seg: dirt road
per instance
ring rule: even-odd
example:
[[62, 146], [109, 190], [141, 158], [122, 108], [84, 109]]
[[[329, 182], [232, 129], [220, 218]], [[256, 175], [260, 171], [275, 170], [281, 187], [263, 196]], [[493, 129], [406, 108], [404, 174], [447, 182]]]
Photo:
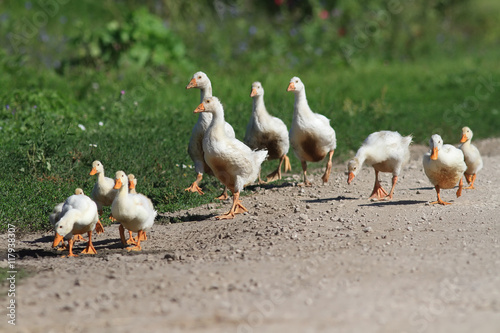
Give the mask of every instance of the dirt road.
[[[422, 170], [421, 157], [426, 147], [412, 146], [412, 160], [402, 171], [393, 201], [372, 202], [367, 199], [373, 186], [374, 170], [365, 166], [351, 185], [346, 185], [345, 165], [335, 165], [329, 184], [320, 185], [321, 169], [313, 177], [313, 188], [295, 187], [298, 177], [289, 176], [289, 181], [281, 186], [267, 185], [256, 188], [241, 200], [250, 212], [230, 221], [215, 221], [214, 216], [229, 209], [229, 203], [207, 205], [190, 210], [162, 215], [145, 240], [142, 253], [129, 254], [120, 246], [117, 225], [107, 227], [105, 233], [94, 240], [98, 255], [63, 258], [51, 248], [52, 233], [16, 235], [17, 264], [32, 274], [16, 283], [16, 326], [9, 325], [5, 314], [0, 323], [0, 332], [92, 332], [409, 332], [498, 332], [500, 328], [500, 246], [499, 242], [500, 198], [500, 140], [492, 139], [474, 143], [482, 150], [485, 166], [476, 181], [476, 190], [465, 190], [461, 198], [455, 198], [455, 190], [442, 190], [442, 198], [454, 204], [448, 206], [428, 205], [437, 195]], [[2, 259], [7, 251], [7, 234], [0, 235]], [[0, 299], [5, 313], [9, 300], [5, 293]], [[384, 187], [390, 186], [390, 175], [384, 174], [382, 178]], [[79, 253], [84, 246], [80, 242], [75, 250]], [[184, 223], [164, 223], [178, 219]]]

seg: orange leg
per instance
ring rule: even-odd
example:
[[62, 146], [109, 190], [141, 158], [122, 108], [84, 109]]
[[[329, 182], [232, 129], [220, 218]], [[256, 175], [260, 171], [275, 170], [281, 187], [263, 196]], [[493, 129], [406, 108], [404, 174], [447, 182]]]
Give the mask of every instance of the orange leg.
[[125, 238], [124, 232], [124, 228], [122, 224], [120, 224], [119, 229], [120, 238], [123, 245], [127, 245], [127, 240]]
[[397, 183], [398, 177], [399, 176], [393, 176], [392, 181], [392, 187], [390, 192], [388, 196], [388, 198], [390, 201], [393, 197], [394, 190]]
[[220, 220], [223, 219], [232, 219], [234, 218], [236, 214], [240, 214], [248, 211], [241, 203], [239, 199], [239, 192], [235, 192], [233, 196], [233, 203], [231, 209], [225, 214], [220, 216], [216, 216], [216, 219]]
[[[74, 241], [72, 237], [68, 242], [69, 246], [69, 255], [68, 253], [67, 257], [75, 257], [79, 255], [74, 254], [72, 250], [73, 248]], [[62, 256], [65, 257], [67, 256]]]
[[[274, 180], [279, 180], [282, 178], [281, 173], [281, 167], [286, 158], [289, 158], [285, 155], [283, 155], [280, 159], [279, 165], [277, 169], [268, 175], [267, 176], [267, 182], [276, 181]], [[285, 172], [286, 170], [286, 162], [285, 164]], [[289, 162], [288, 163], [289, 165]]]
[[86, 241], [81, 234], [77, 234], [75, 236], [74, 234], [74, 239], [75, 243], [77, 241]]
[[461, 176], [459, 183], [459, 187], [456, 193], [457, 198], [461, 196], [461, 194], [463, 186], [463, 180]]
[[380, 185], [378, 178], [379, 171], [375, 170], [375, 182], [373, 190], [369, 199], [374, 199], [381, 200], [385, 198], [388, 194], [384, 188]]
[[129, 239], [125, 242], [129, 245], [133, 244], [134, 245], [138, 244], [137, 243], [137, 241], [133, 236], [132, 230], [131, 232], [130, 230], [128, 231], [129, 235]]
[[307, 180], [307, 162], [305, 161], [301, 161], [301, 164], [303, 171], [304, 182], [297, 185], [299, 186], [303, 186], [308, 187], [312, 186], [311, 182]]
[[139, 230], [138, 233], [137, 240], [138, 238], [137, 243], [136, 245], [131, 247], [127, 247], [127, 251], [141, 251], [142, 249], [140, 245], [141, 239], [142, 239], [146, 236], [142, 234], [146, 233], [142, 230]]
[[470, 175], [469, 174], [465, 174], [466, 179], [469, 185], [468, 187], [465, 187], [465, 189], [475, 189], [474, 184], [476, 178], [476, 174]]
[[97, 234], [100, 234], [104, 232], [104, 229], [102, 223], [98, 220], [95, 227], [95, 230]]
[[322, 178], [323, 182], [323, 183], [327, 183], [331, 172], [332, 164], [332, 157], [334, 153], [334, 150], [331, 150], [329, 153], [329, 160], [328, 160], [325, 172]]
[[284, 155], [284, 161], [285, 163], [284, 172], [288, 172], [292, 171], [291, 165], [289, 159], [287, 155]]
[[441, 199], [440, 194], [440, 189], [438, 185], [435, 186], [435, 187], [437, 195], [437, 199], [439, 200], [429, 203], [431, 204], [435, 204], [437, 203], [443, 205], [448, 205], [452, 203], [446, 202], [445, 202]]
[[229, 197], [227, 193], [227, 188], [225, 185], [223, 192], [220, 196], [219, 196], [214, 199], [222, 200], [220, 201], [228, 199]]
[[204, 193], [198, 184], [202, 179], [204, 174], [198, 173], [196, 179], [192, 184], [191, 186], [185, 189], [185, 191], [196, 192], [200, 194], [201, 195], [205, 194]]
[[97, 254], [97, 252], [94, 247], [92, 243], [91, 236], [92, 238], [92, 231], [89, 231], [88, 233], [88, 237], [89, 239], [86, 248], [80, 253], [85, 254]]

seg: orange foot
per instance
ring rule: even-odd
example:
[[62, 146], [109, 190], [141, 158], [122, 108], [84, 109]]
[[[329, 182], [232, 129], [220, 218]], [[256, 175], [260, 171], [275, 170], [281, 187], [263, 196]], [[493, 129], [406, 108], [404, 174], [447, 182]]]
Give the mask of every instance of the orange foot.
[[302, 183], [297, 184], [297, 186], [302, 187], [311, 187], [312, 185], [312, 183], [310, 181], [306, 180]]
[[382, 186], [379, 185], [375, 187], [369, 199], [380, 200], [382, 200], [388, 197], [388, 193], [386, 191]]
[[223, 193], [219, 196], [214, 199], [217, 199], [223, 201], [223, 200], [227, 200], [229, 197], [227, 193], [227, 188], [224, 188], [224, 189]]
[[216, 217], [217, 220], [228, 219], [232, 219], [234, 218], [236, 214], [241, 214], [249, 211], [242, 205], [240, 200], [239, 199], [239, 192], [238, 192], [234, 194], [233, 203], [231, 210], [227, 212], [227, 213], [223, 215], [217, 216]]
[[78, 241], [88, 241], [86, 240], [85, 240], [81, 234], [76, 234], [73, 239], [75, 242]]
[[100, 234], [104, 232], [104, 229], [102, 224], [99, 219], [97, 223], [96, 222], [95, 230], [97, 234]]
[[449, 202], [445, 202], [440, 199], [439, 200], [429, 203], [432, 204], [437, 204], [435, 203], [443, 205], [448, 205], [453, 204]]
[[85, 249], [80, 253], [83, 254], [97, 254], [97, 252], [94, 247], [92, 243], [89, 243]]
[[280, 180], [281, 178], [281, 174], [280, 169], [278, 169], [268, 175], [267, 176], [266, 178], [267, 182], [271, 182], [273, 181]]
[[185, 191], [189, 191], [194, 193], [196, 192], [200, 194], [201, 195], [205, 194], [204, 193], [201, 188], [200, 188], [196, 182], [192, 182], [194, 183], [189, 187], [185, 189]]

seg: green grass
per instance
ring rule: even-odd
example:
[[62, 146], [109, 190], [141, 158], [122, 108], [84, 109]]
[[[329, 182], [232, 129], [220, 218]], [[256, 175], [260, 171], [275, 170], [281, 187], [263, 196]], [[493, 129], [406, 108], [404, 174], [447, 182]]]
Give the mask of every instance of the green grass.
[[[471, 126], [476, 139], [500, 136], [500, 74], [498, 70], [499, 50], [457, 48], [461, 53], [437, 52], [413, 60], [385, 61], [383, 57], [372, 56], [374, 49], [360, 50], [349, 66], [330, 54], [309, 58], [303, 54], [295, 66], [282, 54], [288, 54], [279, 48], [273, 51], [278, 57], [260, 50], [256, 56], [246, 55], [231, 58], [230, 43], [220, 42], [221, 37], [236, 38], [226, 31], [210, 27], [211, 37], [220, 41], [208, 41], [197, 50], [192, 39], [185, 37], [188, 61], [179, 67], [96, 64], [92, 66], [85, 64], [65, 67], [58, 72], [49, 67], [43, 67], [29, 56], [15, 57], [0, 50], [0, 112], [0, 171], [2, 175], [0, 179], [0, 230], [5, 231], [7, 223], [15, 223], [20, 231], [46, 230], [50, 228], [48, 216], [54, 206], [73, 193], [75, 187], [81, 187], [89, 195], [96, 178], [89, 175], [92, 161], [98, 159], [104, 164], [106, 175], [112, 178], [117, 170], [135, 174], [138, 179], [138, 190], [151, 198], [157, 210], [161, 212], [185, 209], [213, 201], [222, 188], [214, 177], [205, 177], [201, 185], [207, 195], [201, 196], [183, 191], [196, 177], [187, 150], [189, 138], [197, 117], [193, 112], [199, 102], [199, 91], [184, 89], [196, 70], [204, 70], [212, 80], [213, 92], [224, 103], [226, 120], [233, 125], [238, 138], [242, 139], [251, 111], [250, 87], [253, 81], [261, 81], [265, 90], [265, 102], [270, 113], [281, 118], [289, 127], [293, 116], [293, 94], [286, 91], [290, 78], [298, 75], [305, 84], [309, 104], [314, 111], [329, 117], [337, 135], [338, 147], [334, 156], [335, 162], [342, 163], [354, 153], [368, 134], [382, 129], [396, 130], [404, 135], [413, 134], [415, 142], [425, 144], [433, 133], [441, 134], [446, 143], [459, 142], [461, 126]], [[100, 27], [118, 11], [110, 2], [106, 2], [106, 9], [95, 26]], [[64, 27], [51, 23], [46, 29], [55, 35], [65, 33]], [[266, 174], [276, 167], [277, 161], [264, 162], [262, 174]], [[300, 163], [290, 151], [293, 173], [300, 173]], [[83, 14], [77, 26], [91, 26], [91, 20]], [[259, 20], [257, 37], [263, 39], [264, 23]], [[325, 166], [322, 162], [309, 164], [311, 168]], [[245, 32], [249, 25], [247, 21], [239, 22]], [[34, 44], [32, 52], [46, 52]], [[210, 53], [213, 48], [219, 48], [218, 53]], [[272, 49], [284, 41], [268, 46]], [[100, 2], [88, 2], [98, 7]], [[79, 124], [86, 126], [84, 131], [79, 128]]]

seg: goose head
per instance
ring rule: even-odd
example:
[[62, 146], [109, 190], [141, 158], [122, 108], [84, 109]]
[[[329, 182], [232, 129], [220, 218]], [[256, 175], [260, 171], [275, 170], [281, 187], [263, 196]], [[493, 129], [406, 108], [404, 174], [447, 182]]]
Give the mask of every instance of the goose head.
[[128, 180], [129, 184], [128, 186], [129, 190], [135, 189], [137, 181], [137, 180], [133, 174], [129, 174], [128, 176]]
[[432, 160], [437, 160], [438, 158], [438, 154], [439, 150], [443, 147], [443, 141], [440, 135], [436, 134], [433, 134], [431, 138], [429, 143], [431, 151], [432, 152], [430, 158]]
[[222, 105], [219, 99], [218, 98], [213, 96], [214, 97], [209, 97], [204, 99], [202, 103], [194, 110], [194, 113], [206, 112], [215, 113], [221, 110], [222, 109]]
[[360, 164], [357, 158], [354, 158], [348, 162], [348, 178], [347, 183], [350, 184], [357, 174], [360, 168]]
[[209, 79], [207, 75], [203, 72], [200, 71], [195, 73], [190, 81], [186, 87], [186, 89], [197, 88], [203, 89], [203, 88], [207, 87], [211, 84]]
[[261, 83], [257, 81], [252, 84], [252, 88], [251, 92], [250, 97], [263, 96], [264, 94], [264, 90]]
[[304, 85], [300, 79], [301, 78], [295, 77], [293, 77], [290, 81], [287, 91], [299, 92], [305, 89]]
[[103, 173], [104, 172], [104, 168], [102, 163], [99, 161], [97, 160], [92, 163], [92, 169], [90, 173], [90, 175], [94, 175], [96, 174]]
[[114, 189], [120, 189], [123, 187], [128, 189], [128, 178], [124, 171], [117, 171], [115, 175], [115, 184]]
[[463, 127], [462, 130], [462, 136], [460, 141], [461, 143], [465, 143], [467, 141], [472, 139], [473, 135], [473, 133], [469, 127]]
[[75, 195], [82, 195], [84, 194], [83, 189], [79, 188], [76, 188], [75, 191]]

